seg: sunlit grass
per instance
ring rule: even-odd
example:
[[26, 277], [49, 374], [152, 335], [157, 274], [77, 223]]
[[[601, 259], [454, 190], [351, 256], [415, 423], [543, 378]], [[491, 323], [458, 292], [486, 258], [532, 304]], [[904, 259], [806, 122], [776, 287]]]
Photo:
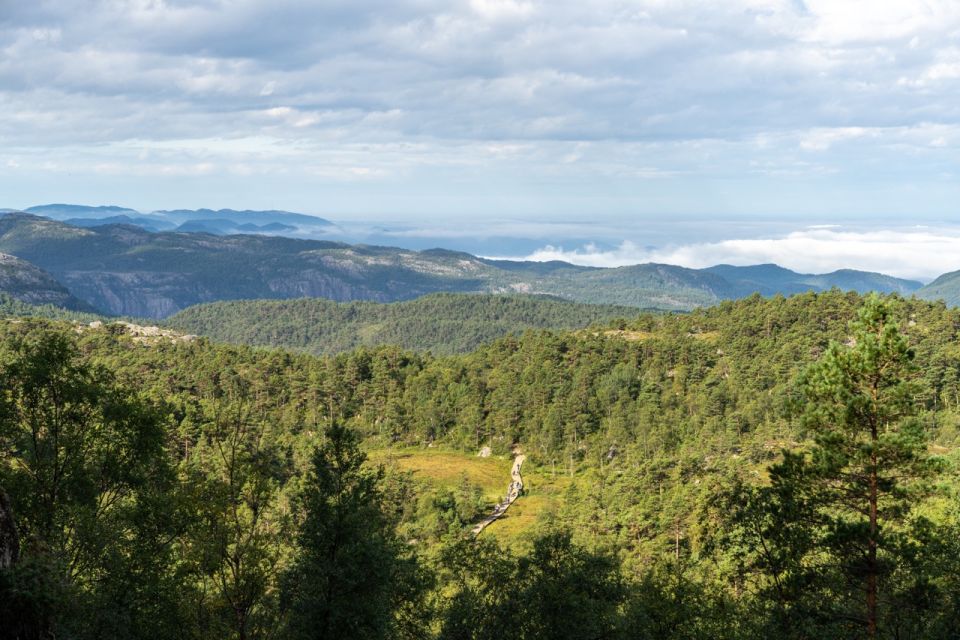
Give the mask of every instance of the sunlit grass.
[[375, 449], [367, 452], [370, 461], [388, 466], [395, 465], [400, 470], [413, 472], [416, 477], [426, 480], [435, 486], [453, 488], [459, 484], [464, 475], [473, 484], [481, 487], [485, 499], [492, 505], [505, 494], [510, 481], [511, 459], [495, 457], [482, 458], [478, 456], [450, 450], [415, 448], [398, 448], [396, 449]]
[[513, 548], [525, 548], [543, 527], [545, 518], [550, 512], [554, 512], [560, 507], [564, 492], [571, 480], [563, 474], [553, 475], [549, 469], [541, 469], [528, 460], [523, 469], [524, 493], [513, 503], [504, 516], [487, 527], [481, 535], [492, 535], [503, 545]]
[[[512, 458], [491, 456], [486, 458], [449, 449], [408, 447], [404, 448], [380, 448], [367, 451], [369, 460], [374, 464], [394, 465], [397, 469], [413, 472], [415, 477], [437, 487], [454, 488], [466, 474], [470, 482], [480, 487], [490, 508], [503, 497], [509, 484]], [[545, 515], [558, 509], [570, 479], [562, 474], [552, 475], [549, 469], [541, 469], [528, 460], [523, 469], [525, 492], [509, 509], [503, 517], [487, 527], [481, 535], [494, 537], [506, 547], [521, 549], [534, 537], [542, 526]]]

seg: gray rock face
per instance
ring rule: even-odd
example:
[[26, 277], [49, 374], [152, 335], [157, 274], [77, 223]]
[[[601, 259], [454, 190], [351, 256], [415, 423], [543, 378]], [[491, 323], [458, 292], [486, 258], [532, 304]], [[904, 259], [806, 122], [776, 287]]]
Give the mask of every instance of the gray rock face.
[[360, 299], [385, 302], [390, 300], [390, 296], [381, 292], [373, 291], [366, 287], [350, 284], [330, 273], [326, 273], [317, 269], [306, 269], [290, 276], [269, 279], [266, 283], [272, 297], [283, 298], [318, 297], [338, 301], [345, 301]]
[[161, 318], [173, 314], [197, 300], [210, 301], [217, 299], [215, 295], [185, 274], [154, 272], [125, 272], [66, 271], [60, 275], [61, 279], [77, 296], [92, 303], [95, 307], [113, 315], [122, 315], [152, 318]]
[[60, 283], [45, 271], [26, 261], [11, 255], [0, 253], [0, 291], [22, 302], [38, 305], [48, 304], [76, 310], [90, 310], [90, 306], [75, 297]]
[[313, 269], [305, 269], [282, 277], [271, 277], [269, 273], [254, 283], [241, 283], [236, 289], [231, 281], [207, 282], [190, 274], [171, 272], [120, 272], [66, 271], [58, 275], [76, 296], [89, 301], [97, 308], [111, 314], [148, 318], [164, 318], [194, 304], [236, 298], [280, 298], [320, 297], [338, 301], [361, 299], [385, 302], [392, 300], [394, 296], [343, 280], [332, 274]]

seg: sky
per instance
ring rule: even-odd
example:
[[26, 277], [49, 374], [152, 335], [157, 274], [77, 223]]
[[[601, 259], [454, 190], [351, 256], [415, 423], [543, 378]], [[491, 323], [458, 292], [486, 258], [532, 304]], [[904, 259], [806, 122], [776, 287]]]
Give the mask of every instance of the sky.
[[[722, 0], [556, 1], [518, 0], [0, 0], [0, 206], [19, 208], [50, 202], [123, 205], [142, 210], [203, 207], [266, 208], [306, 212], [345, 222], [372, 221], [409, 225], [402, 233], [503, 236], [540, 224], [525, 236], [541, 244], [523, 257], [557, 257], [604, 264], [648, 258], [678, 260], [769, 258], [814, 266], [884, 264], [877, 250], [893, 249], [898, 274], [929, 278], [953, 259], [931, 252], [956, 249], [960, 189], [960, 3], [955, 0]], [[557, 225], [577, 229], [576, 234], [559, 234]]]

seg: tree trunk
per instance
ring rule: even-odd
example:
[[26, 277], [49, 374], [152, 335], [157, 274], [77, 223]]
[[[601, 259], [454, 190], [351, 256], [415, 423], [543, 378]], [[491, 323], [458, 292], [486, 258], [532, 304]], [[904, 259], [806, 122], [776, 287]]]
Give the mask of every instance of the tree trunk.
[[19, 538], [9, 498], [4, 490], [0, 487], [0, 569], [8, 569], [17, 564], [19, 557]]
[[680, 524], [678, 520], [675, 525], [675, 560], [679, 562], [680, 554], [680, 547], [681, 533]]

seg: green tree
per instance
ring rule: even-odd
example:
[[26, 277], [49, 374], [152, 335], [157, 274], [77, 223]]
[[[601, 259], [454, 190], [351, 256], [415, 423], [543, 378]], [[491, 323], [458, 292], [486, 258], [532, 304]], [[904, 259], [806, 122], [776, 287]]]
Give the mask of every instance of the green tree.
[[[786, 453], [783, 461], [770, 469], [771, 486], [728, 501], [744, 543], [752, 550], [752, 565], [768, 577], [767, 591], [779, 604], [781, 630], [800, 634], [818, 619], [847, 635], [875, 638], [880, 634], [885, 614], [892, 615], [890, 601], [904, 601], [892, 592], [894, 581], [886, 579], [911, 558], [911, 505], [929, 490], [926, 481], [935, 470], [935, 462], [927, 455], [927, 437], [915, 400], [918, 396], [914, 353], [898, 328], [889, 303], [875, 295], [868, 297], [851, 326], [852, 336], [845, 345], [833, 342], [820, 360], [802, 373], [793, 402], [802, 424], [814, 436], [810, 453]], [[918, 571], [909, 590], [926, 580]]]
[[418, 573], [412, 560], [404, 555], [403, 546], [394, 533], [393, 522], [385, 512], [379, 484], [384, 474], [382, 468], [375, 471], [368, 469], [354, 433], [336, 423], [326, 430], [326, 441], [316, 452], [311, 476], [303, 498], [305, 517], [300, 536], [300, 555], [287, 579], [287, 597], [291, 608], [290, 630], [292, 637], [325, 639], [398, 637], [398, 613], [409, 613], [409, 605], [418, 599]]
[[169, 552], [178, 527], [167, 494], [175, 492], [172, 471], [165, 456], [162, 415], [154, 407], [115, 383], [109, 371], [92, 365], [80, 355], [74, 339], [65, 332], [44, 330], [26, 333], [7, 342], [0, 408], [0, 483], [9, 489], [23, 554], [13, 582], [27, 589], [26, 604], [33, 608], [39, 635], [61, 634], [97, 637], [139, 637], [149, 626], [152, 637], [160, 637], [176, 628], [176, 611], [169, 574]]
[[444, 640], [486, 640], [505, 636], [525, 640], [588, 640], [613, 637], [616, 632], [619, 608], [623, 605], [625, 593], [618, 565], [614, 558], [592, 552], [573, 543], [568, 531], [550, 531], [535, 539], [530, 553], [519, 558], [488, 540], [458, 539], [448, 543], [442, 550], [438, 571], [448, 596], [442, 605], [440, 638]]
[[613, 557], [590, 551], [573, 543], [570, 532], [565, 531], [548, 532], [535, 540], [531, 553], [520, 560], [518, 573], [521, 577], [517, 596], [523, 611], [519, 621], [520, 637], [530, 639], [549, 638], [559, 640], [587, 640], [612, 636], [617, 622], [617, 615], [625, 594], [618, 565]]
[[252, 415], [248, 399], [241, 394], [239, 398], [224, 399], [211, 409], [210, 424], [205, 425], [204, 438], [194, 447], [191, 460], [183, 466], [197, 489], [197, 518], [191, 530], [186, 552], [195, 557], [201, 577], [201, 588], [206, 604], [203, 614], [214, 614], [209, 628], [220, 636], [244, 640], [269, 636], [276, 619], [275, 605], [277, 584], [288, 550], [284, 543], [289, 539], [292, 529], [282, 485], [279, 439], [263, 422]]
[[519, 638], [518, 626], [523, 614], [523, 607], [517, 596], [519, 576], [516, 558], [508, 551], [500, 548], [495, 541], [482, 538], [475, 540], [464, 537], [449, 537], [441, 549], [435, 569], [441, 587], [439, 591], [439, 606], [440, 640], [494, 640], [505, 636]]

